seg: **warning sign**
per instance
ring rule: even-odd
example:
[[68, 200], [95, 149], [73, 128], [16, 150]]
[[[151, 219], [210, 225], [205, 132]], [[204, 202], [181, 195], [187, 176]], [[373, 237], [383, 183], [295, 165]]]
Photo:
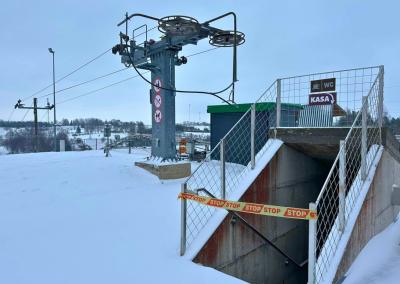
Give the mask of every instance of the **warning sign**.
[[190, 200], [209, 206], [235, 211], [254, 214], [270, 216], [286, 218], [308, 220], [313, 220], [317, 219], [317, 212], [314, 210], [297, 208], [268, 205], [252, 203], [244, 202], [239, 202], [231, 201], [208, 197], [198, 195], [189, 193], [180, 193], [178, 197], [179, 198]]
[[162, 98], [158, 93], [154, 98], [154, 105], [156, 108], [160, 108], [162, 103]]
[[162, 119], [162, 113], [161, 111], [157, 109], [154, 113], [154, 118], [155, 122], [160, 123]]
[[156, 94], [160, 94], [162, 85], [161, 79], [160, 78], [156, 78], [155, 80], [154, 78], [153, 84], [153, 88]]

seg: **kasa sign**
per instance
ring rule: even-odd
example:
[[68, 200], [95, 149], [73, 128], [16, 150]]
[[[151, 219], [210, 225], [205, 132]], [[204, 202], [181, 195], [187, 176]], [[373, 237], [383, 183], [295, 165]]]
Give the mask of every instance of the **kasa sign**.
[[332, 92], [330, 93], [309, 94], [309, 105], [333, 105], [336, 101], [336, 92]]

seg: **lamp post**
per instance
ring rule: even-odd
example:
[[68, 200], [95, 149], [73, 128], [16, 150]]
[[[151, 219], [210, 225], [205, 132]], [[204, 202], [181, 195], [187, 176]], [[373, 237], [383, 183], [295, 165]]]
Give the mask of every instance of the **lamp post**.
[[54, 150], [56, 153], [57, 149], [57, 145], [56, 130], [56, 107], [55, 88], [55, 59], [54, 61], [55, 52], [52, 48], [48, 48], [49, 52], [52, 54], [53, 78], [53, 94], [54, 116], [54, 122], [53, 126], [54, 136]]

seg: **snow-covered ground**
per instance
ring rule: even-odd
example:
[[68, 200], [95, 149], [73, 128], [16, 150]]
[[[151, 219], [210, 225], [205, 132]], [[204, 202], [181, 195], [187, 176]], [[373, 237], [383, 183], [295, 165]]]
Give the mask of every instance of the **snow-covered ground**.
[[370, 240], [355, 260], [347, 273], [346, 278], [343, 284], [362, 284], [366, 283], [371, 284], [377, 283], [394, 284], [400, 283], [400, 226], [399, 215], [396, 221], [382, 232]]
[[0, 157], [0, 283], [20, 284], [33, 283], [47, 284], [114, 283], [239, 283], [240, 281], [215, 270], [197, 265], [179, 255], [180, 223], [180, 203], [177, 198], [182, 180], [162, 182], [148, 172], [133, 165], [135, 160], [140, 160], [147, 156], [149, 152], [138, 149], [131, 156], [125, 151], [112, 151], [112, 157], [106, 159], [102, 151], [95, 151], [6, 155]]

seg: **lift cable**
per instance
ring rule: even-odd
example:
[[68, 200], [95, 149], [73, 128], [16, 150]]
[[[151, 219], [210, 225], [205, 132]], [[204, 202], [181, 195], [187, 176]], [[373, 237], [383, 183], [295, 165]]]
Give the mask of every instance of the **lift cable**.
[[[55, 83], [57, 83], [66, 78], [70, 76], [88, 65], [96, 60], [100, 58], [106, 54], [112, 49], [110, 48], [105, 51], [101, 53], [92, 59], [83, 64], [69, 73], [62, 77], [56, 80]], [[53, 86], [53, 83], [52, 83], [34, 93], [33, 94], [22, 99], [21, 101], [25, 101], [30, 98], [31, 98], [40, 93], [44, 91], [50, 87]]]
[[206, 94], [214, 96], [218, 98], [228, 104], [231, 105], [231, 103], [220, 96], [218, 94], [225, 92], [227, 90], [233, 86], [234, 86], [234, 82], [231, 82], [228, 86], [221, 90], [215, 92], [201, 91], [182, 90], [178, 90], [155, 85], [149, 80], [143, 76], [141, 72], [137, 69], [131, 56], [128, 50], [127, 49], [127, 53], [132, 64], [131, 65], [139, 76], [145, 81], [152, 86], [161, 89], [178, 93], [183, 93], [202, 94]]
[[[114, 71], [88, 80], [83, 82], [78, 83], [56, 91], [55, 93], [57, 94], [58, 93], [63, 92], [67, 90], [90, 83], [103, 78], [113, 75], [120, 72], [124, 71], [128, 69], [129, 68], [125, 67], [121, 69], [119, 69]], [[53, 93], [49, 93], [38, 97], [39, 98], [49, 97], [49, 96], [53, 95]]]
[[[93, 90], [82, 94], [74, 97], [69, 98], [58, 103], [57, 104], [57, 105], [70, 101], [86, 96], [97, 92], [108, 88], [119, 84], [135, 78], [139, 77], [139, 75], [134, 75], [136, 76], [129, 77], [111, 84], [105, 86], [98, 89]], [[150, 72], [151, 71], [147, 71], [146, 73]]]
[[[107, 50], [101, 53], [92, 59], [83, 64], [69, 73], [62, 77], [56, 80], [55, 83], [57, 83], [66, 78], [70, 76], [88, 65], [93, 62], [100, 58], [109, 52], [112, 48], [108, 48]], [[40, 93], [44, 91], [53, 85], [52, 83], [34, 93], [33, 94], [22, 99], [21, 101], [25, 101], [30, 98], [31, 98]], [[134, 38], [138, 37], [141, 35], [145, 34], [147, 32], [142, 32], [135, 36]], [[157, 28], [159, 26], [155, 26], [146, 31], [148, 32]]]
[[[125, 67], [112, 72], [111, 72], [83, 82], [78, 83], [56, 91], [55, 94], [60, 93], [73, 88], [87, 84], [103, 78], [107, 77], [126, 70], [130, 68], [129, 67]], [[202, 51], [185, 56], [187, 58], [212, 51], [219, 48], [220, 47], [216, 47], [208, 49]], [[51, 96], [54, 93], [48, 93], [48, 94], [41, 96], [37, 97], [39, 98], [42, 98]], [[138, 77], [139, 76], [135, 76], [134, 78]], [[137, 35], [138, 36], [141, 34]]]
[[[74, 97], [72, 97], [58, 103], [56, 104], [61, 104], [70, 101], [75, 100], [80, 98], [100, 91], [127, 81], [139, 77], [139, 75], [135, 75], [108, 85], [102, 87], [82, 94]], [[56, 93], [58, 93], [89, 83], [111, 75], [122, 71], [128, 69], [128, 67], [126, 68], [120, 69], [104, 75], [85, 81], [65, 88], [57, 91]], [[195, 56], [209, 52], [219, 48], [218, 47], [214, 47], [214, 48], [207, 49], [196, 53], [190, 54], [185, 57], [190, 57]], [[14, 107], [9, 116], [8, 121], [10, 121], [15, 111]], [[43, 98], [43, 97], [51, 95], [52, 94], [46, 94], [48, 95], [41, 96], [38, 98]], [[141, 74], [145, 74], [150, 73], [150, 71], [146, 71]], [[24, 120], [26, 115], [25, 113]], [[136, 35], [139, 36], [140, 34]]]
[[[119, 84], [135, 78], [138, 78], [139, 76], [140, 75], [135, 75], [122, 80], [116, 82], [109, 85], [104, 86], [98, 89], [93, 90], [74, 97], [69, 98], [63, 101], [57, 103], [57, 105], [83, 97], [97, 92], [105, 89]], [[188, 55], [185, 57], [190, 57], [205, 53], [216, 49], [218, 48], [212, 48], [203, 51]], [[146, 74], [150, 73], [150, 71], [146, 71], [142, 73], [140, 74]], [[80, 84], [81, 86], [84, 82]], [[72, 85], [71, 87], [68, 88], [72, 88]], [[128, 68], [129, 67], [125, 68], [128, 69]]]
[[187, 58], [201, 54], [206, 53], [213, 50], [221, 48], [219, 47], [212, 47], [214, 48], [210, 48], [196, 53], [185, 56]]

